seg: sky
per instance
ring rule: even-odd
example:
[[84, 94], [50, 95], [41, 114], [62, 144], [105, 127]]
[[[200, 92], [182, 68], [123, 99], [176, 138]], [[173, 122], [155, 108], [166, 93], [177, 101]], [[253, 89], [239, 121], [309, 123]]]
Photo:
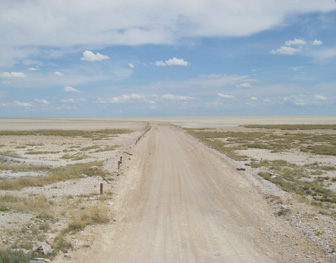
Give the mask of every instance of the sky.
[[0, 117], [104, 117], [171, 116], [287, 116], [336, 115], [336, 0], [140, 0], [0, 0]]

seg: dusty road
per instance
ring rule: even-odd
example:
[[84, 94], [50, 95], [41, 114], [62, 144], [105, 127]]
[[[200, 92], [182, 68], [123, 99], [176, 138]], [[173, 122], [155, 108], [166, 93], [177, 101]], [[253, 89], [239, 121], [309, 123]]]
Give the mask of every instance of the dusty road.
[[96, 233], [96, 240], [88, 250], [70, 253], [71, 258], [62, 262], [144, 262], [148, 263], [181, 262], [259, 262], [325, 262], [322, 255], [284, 220], [277, 216], [257, 189], [261, 187], [260, 182], [243, 172], [238, 172], [231, 161], [207, 148], [186, 134], [179, 128], [166, 124], [154, 124], [150, 132], [133, 148], [133, 156], [125, 164], [125, 177], [122, 181], [114, 209], [116, 220], [101, 233]]

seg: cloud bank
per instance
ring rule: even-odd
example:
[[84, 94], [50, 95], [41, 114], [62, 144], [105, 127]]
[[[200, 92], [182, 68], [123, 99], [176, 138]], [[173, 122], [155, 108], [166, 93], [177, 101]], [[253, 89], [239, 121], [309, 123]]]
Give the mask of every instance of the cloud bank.
[[[77, 47], [85, 45], [98, 48], [115, 45], [174, 44], [185, 38], [239, 36], [246, 36], [272, 28], [283, 23], [288, 16], [313, 12], [328, 12], [336, 10], [335, 1], [298, 0], [294, 1], [290, 0], [277, 1], [263, 0], [248, 1], [244, 0], [227, 1], [209, 0], [174, 0], [168, 1], [146, 0], [116, 0], [112, 1], [68, 0], [49, 1], [41, 0], [32, 1], [10, 0], [2, 0], [0, 4], [1, 13], [0, 20], [1, 44], [2, 53], [0, 57], [4, 62], [13, 59], [20, 59], [39, 52], [38, 47], [52, 47], [60, 48]], [[88, 61], [94, 61], [108, 59], [107, 56], [87, 50], [82, 59]]]

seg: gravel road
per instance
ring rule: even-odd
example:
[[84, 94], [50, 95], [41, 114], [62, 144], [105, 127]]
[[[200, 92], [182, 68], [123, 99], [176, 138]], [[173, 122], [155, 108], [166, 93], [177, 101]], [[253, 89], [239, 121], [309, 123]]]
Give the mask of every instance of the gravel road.
[[237, 171], [235, 164], [230, 160], [206, 147], [177, 127], [169, 124], [154, 124], [152, 128], [134, 148], [130, 159], [123, 163], [124, 173], [113, 208], [116, 221], [95, 234], [95, 240], [90, 248], [84, 251], [78, 250], [69, 254], [70, 257], [62, 262], [144, 262], [148, 263], [181, 262], [259, 262], [328, 262], [314, 246], [306, 240], [270, 207], [260, 190], [263, 186], [261, 182], [244, 171]]

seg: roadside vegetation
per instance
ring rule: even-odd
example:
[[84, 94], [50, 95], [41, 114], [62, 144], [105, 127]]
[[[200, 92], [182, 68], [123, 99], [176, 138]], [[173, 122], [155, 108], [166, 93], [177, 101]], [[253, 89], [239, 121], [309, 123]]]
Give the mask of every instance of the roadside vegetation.
[[93, 130], [55, 130], [49, 129], [51, 130], [30, 130], [20, 131], [4, 130], [0, 131], [0, 136], [26, 136], [30, 135], [39, 136], [58, 136], [71, 137], [80, 136], [86, 138], [97, 138], [101, 139], [112, 135], [116, 135], [125, 133], [129, 133], [132, 131], [125, 129], [115, 129]]
[[49, 175], [33, 177], [28, 177], [16, 179], [11, 179], [0, 181], [0, 190], [19, 190], [25, 187], [41, 187], [45, 185], [58, 182], [67, 180], [80, 178], [88, 176], [105, 176], [106, 172], [102, 168], [102, 162], [91, 162], [87, 163], [82, 163], [72, 164], [55, 168], [47, 168], [48, 174]]
[[[89, 131], [77, 130], [43, 130], [21, 131], [0, 131], [0, 139], [5, 135], [4, 142], [0, 146], [0, 171], [4, 172], [0, 179], [0, 216], [15, 215], [25, 217], [28, 223], [24, 225], [10, 222], [11, 227], [1, 232], [0, 262], [28, 262], [35, 257], [45, 257], [52, 258], [60, 251], [65, 252], [73, 247], [71, 241], [74, 235], [88, 226], [109, 223], [112, 217], [108, 203], [112, 196], [112, 192], [105, 189], [103, 196], [99, 191], [99, 184], [93, 186], [89, 193], [80, 195], [69, 193], [51, 195], [45, 190], [46, 185], [51, 189], [57, 189], [60, 182], [69, 186], [79, 183], [79, 179], [90, 178], [96, 178], [98, 182], [103, 181], [110, 182], [114, 180], [117, 173], [104, 170], [103, 161], [93, 161], [101, 153], [113, 151], [122, 146], [113, 144], [113, 138], [121, 134], [133, 132], [126, 129], [106, 129]], [[32, 252], [32, 247], [37, 242], [47, 240], [54, 252], [47, 256]], [[42, 165], [49, 160], [60, 161], [61, 166], [55, 167], [48, 165]], [[24, 192], [26, 188], [40, 188], [42, 192], [30, 191]], [[26, 163], [26, 158], [34, 160], [33, 164]], [[22, 172], [26, 175], [15, 175]]]
[[292, 193], [297, 196], [300, 200], [310, 204], [319, 208], [321, 213], [330, 215], [336, 217], [336, 194], [335, 190], [336, 180], [336, 166], [316, 162], [304, 164], [299, 164], [288, 162], [284, 160], [260, 160], [239, 154], [240, 150], [257, 149], [262, 149], [267, 150], [271, 153], [301, 152], [319, 156], [336, 156], [336, 125], [246, 125], [238, 131], [226, 131], [215, 129], [187, 129], [187, 132], [212, 148], [220, 152], [237, 161], [244, 161], [245, 164], [258, 171], [258, 175], [275, 184], [285, 191]]

